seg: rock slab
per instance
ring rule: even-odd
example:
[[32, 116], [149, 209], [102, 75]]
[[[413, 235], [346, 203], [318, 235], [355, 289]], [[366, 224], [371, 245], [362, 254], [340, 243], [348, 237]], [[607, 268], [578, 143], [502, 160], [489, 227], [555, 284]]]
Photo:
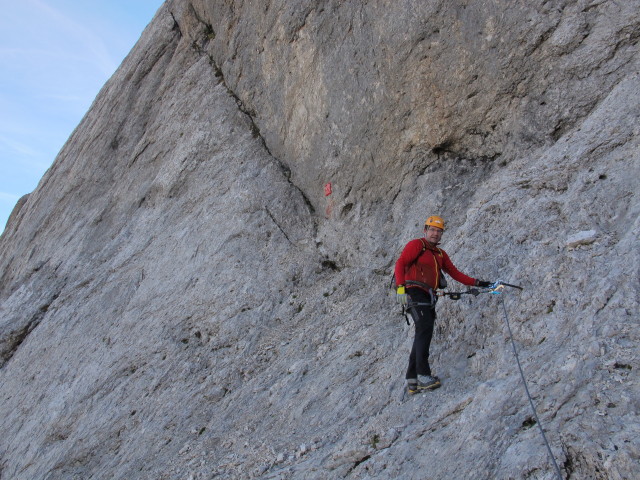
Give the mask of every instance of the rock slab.
[[[638, 342], [640, 195], [639, 1], [561, 0], [543, 3], [490, 1], [370, 2], [167, 0], [133, 50], [106, 85], [35, 191], [19, 202], [0, 240], [0, 478], [298, 479], [357, 478], [556, 478], [524, 393], [503, 318], [503, 299], [528, 384], [555, 458], [565, 478], [634, 479], [639, 459]], [[422, 221], [435, 212], [448, 221], [443, 245], [460, 269], [476, 277], [524, 285], [524, 291], [440, 301], [431, 361], [444, 386], [426, 395], [403, 395], [403, 376], [412, 335], [387, 291], [394, 262], [405, 242], [420, 235]]]

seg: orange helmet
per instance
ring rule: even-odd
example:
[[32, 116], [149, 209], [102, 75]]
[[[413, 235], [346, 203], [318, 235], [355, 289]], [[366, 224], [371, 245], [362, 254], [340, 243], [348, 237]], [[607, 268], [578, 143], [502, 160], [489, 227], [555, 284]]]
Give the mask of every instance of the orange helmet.
[[425, 229], [429, 226], [435, 227], [444, 230], [445, 228], [445, 224], [443, 219], [439, 216], [429, 216], [425, 223]]

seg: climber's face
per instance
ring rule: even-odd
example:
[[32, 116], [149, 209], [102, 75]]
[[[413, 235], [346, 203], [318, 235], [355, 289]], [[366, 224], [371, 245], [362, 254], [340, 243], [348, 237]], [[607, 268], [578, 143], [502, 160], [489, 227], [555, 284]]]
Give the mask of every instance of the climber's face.
[[425, 228], [425, 237], [428, 242], [436, 246], [440, 241], [443, 233], [442, 229], [435, 227], [429, 226]]

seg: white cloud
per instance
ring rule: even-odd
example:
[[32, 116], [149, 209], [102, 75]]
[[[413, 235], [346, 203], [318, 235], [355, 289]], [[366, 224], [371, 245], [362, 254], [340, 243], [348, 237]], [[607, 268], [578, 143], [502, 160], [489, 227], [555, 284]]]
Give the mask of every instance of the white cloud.
[[[47, 52], [54, 55], [78, 61], [88, 61], [104, 75], [108, 76], [112, 74], [118, 66], [118, 62], [111, 56], [103, 40], [93, 32], [77, 21], [62, 13], [41, 0], [27, 0], [27, 3], [31, 4], [42, 17], [42, 27], [51, 30], [43, 32], [50, 35], [54, 43], [49, 45]], [[75, 48], [71, 50], [67, 48], [66, 42], [75, 43]]]
[[43, 98], [60, 101], [65, 102], [86, 102], [87, 98], [79, 95], [71, 94], [47, 94], [49, 95], [44, 95], [40, 98]]
[[111, 76], [163, 0], [92, 0], [88, 2], [73, 0], [19, 0], [15, 1], [1, 1], [2, 11], [0, 18], [0, 233], [3, 224], [21, 193], [32, 191], [88, 108], [105, 81]]
[[20, 196], [10, 193], [4, 192], [0, 192], [0, 202], [7, 203], [13, 205], [19, 200]]
[[8, 9], [3, 9], [3, 15], [0, 19], [0, 58], [11, 63], [2, 65], [0, 69], [12, 71], [25, 66], [31, 71], [36, 71], [40, 67], [64, 69], [69, 67], [69, 63], [85, 64], [95, 70], [95, 75], [106, 79], [113, 73], [121, 61], [111, 53], [108, 47], [113, 41], [111, 32], [98, 31], [95, 26], [97, 22], [95, 18], [83, 18], [81, 13], [74, 13], [74, 18], [51, 6], [46, 0], [22, 0]]
[[41, 153], [29, 146], [11, 139], [4, 136], [0, 136], [0, 146], [4, 146], [9, 150], [22, 156], [37, 156]]

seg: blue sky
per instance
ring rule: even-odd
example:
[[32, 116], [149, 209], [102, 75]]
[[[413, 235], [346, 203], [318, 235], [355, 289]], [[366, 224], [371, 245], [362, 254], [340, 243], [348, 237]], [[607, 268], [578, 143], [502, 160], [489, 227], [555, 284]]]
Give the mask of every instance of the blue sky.
[[14, 205], [21, 196], [34, 190], [39, 181], [86, 112], [99, 91], [134, 45], [164, 0], [0, 0], [0, 131], [0, 233], [4, 227]]

